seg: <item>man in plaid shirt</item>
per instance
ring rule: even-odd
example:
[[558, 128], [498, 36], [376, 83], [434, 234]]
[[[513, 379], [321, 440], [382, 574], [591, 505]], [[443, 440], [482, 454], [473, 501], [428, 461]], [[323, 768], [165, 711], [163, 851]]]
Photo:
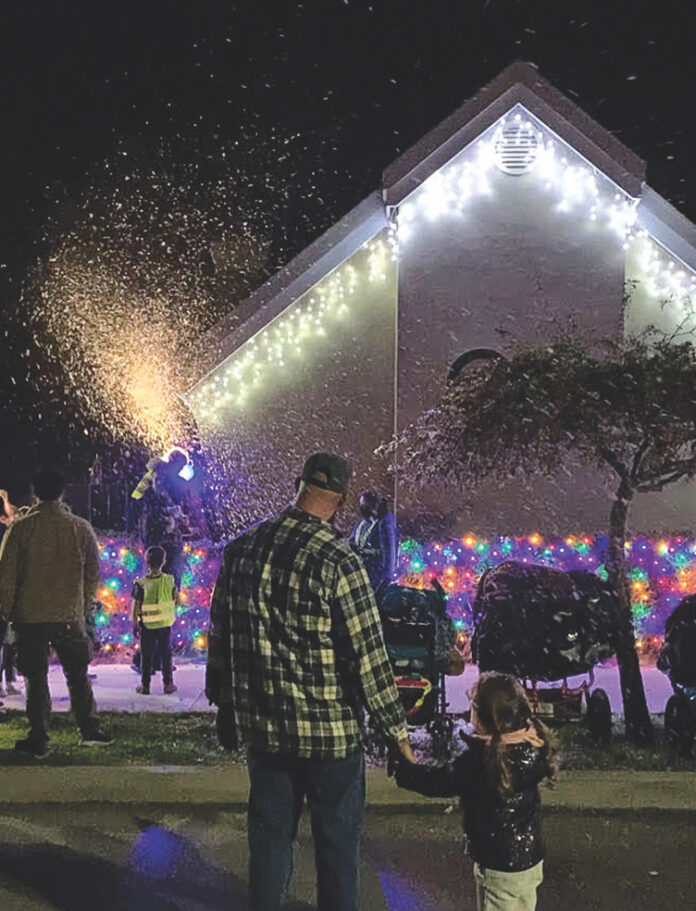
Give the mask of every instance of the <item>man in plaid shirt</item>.
[[364, 566], [330, 522], [346, 498], [352, 469], [344, 459], [331, 453], [314, 453], [304, 465], [295, 505], [247, 530], [227, 546], [212, 600], [206, 694], [219, 707], [218, 726], [222, 742], [228, 747], [247, 746], [250, 783], [248, 818], [250, 898], [253, 911], [278, 911], [292, 871], [292, 847], [305, 797], [310, 807], [317, 865], [318, 908], [322, 911], [356, 911], [358, 899], [358, 859], [364, 800], [364, 765], [359, 717], [364, 706], [374, 723], [412, 761], [406, 725], [383, 640], [377, 604]]

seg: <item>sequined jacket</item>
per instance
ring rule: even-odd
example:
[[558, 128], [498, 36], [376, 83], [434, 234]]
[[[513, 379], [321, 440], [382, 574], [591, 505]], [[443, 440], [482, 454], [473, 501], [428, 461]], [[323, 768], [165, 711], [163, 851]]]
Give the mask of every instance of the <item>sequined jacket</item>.
[[481, 740], [466, 737], [469, 748], [447, 767], [433, 767], [400, 762], [395, 773], [398, 786], [432, 797], [460, 797], [468, 855], [482, 867], [505, 872], [517, 872], [529, 869], [543, 859], [545, 853], [541, 829], [541, 805], [538, 784], [550, 773], [541, 749], [528, 743], [515, 744], [507, 746], [513, 790], [512, 796], [504, 801], [488, 783], [484, 765], [484, 746]]

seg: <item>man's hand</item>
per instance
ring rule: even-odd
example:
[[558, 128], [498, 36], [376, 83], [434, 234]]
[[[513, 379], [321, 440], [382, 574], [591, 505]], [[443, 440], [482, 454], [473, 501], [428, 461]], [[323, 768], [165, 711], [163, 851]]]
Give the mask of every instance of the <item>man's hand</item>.
[[239, 748], [239, 742], [235, 725], [235, 720], [233, 706], [228, 703], [224, 703], [218, 707], [216, 719], [216, 727], [218, 742], [226, 751], [233, 751]]
[[402, 758], [414, 764], [417, 764], [417, 760], [411, 747], [409, 739], [407, 738], [397, 742], [397, 747]]
[[140, 629], [139, 624], [137, 621], [133, 623], [133, 627], [132, 634], [135, 639], [139, 638], [140, 634]]
[[394, 777], [396, 773], [398, 764], [404, 760], [417, 765], [417, 760], [412, 750], [409, 739], [407, 738], [396, 742], [392, 741], [388, 749], [387, 766], [387, 777]]

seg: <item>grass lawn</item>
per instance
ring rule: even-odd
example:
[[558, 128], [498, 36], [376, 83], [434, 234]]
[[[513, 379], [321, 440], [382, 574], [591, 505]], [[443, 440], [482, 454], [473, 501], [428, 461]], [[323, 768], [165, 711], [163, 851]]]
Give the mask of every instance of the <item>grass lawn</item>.
[[609, 770], [630, 769], [636, 771], [696, 771], [696, 760], [681, 756], [667, 746], [661, 718], [653, 721], [655, 736], [655, 745], [649, 748], [641, 748], [627, 742], [622, 732], [623, 724], [617, 730], [615, 726], [611, 742], [608, 747], [601, 747], [594, 740], [587, 729], [578, 724], [570, 724], [554, 727], [551, 732], [555, 740], [558, 751], [560, 769], [569, 771], [590, 770]]
[[[188, 713], [182, 714], [101, 712], [100, 716], [105, 729], [112, 732], [116, 738], [114, 744], [104, 747], [82, 747], [71, 714], [62, 712], [53, 714], [51, 721], [52, 736], [49, 755], [40, 763], [55, 766], [84, 765], [217, 765], [238, 757], [229, 757], [217, 744], [214, 715], [207, 713]], [[610, 746], [605, 749], [596, 745], [587, 730], [577, 725], [570, 724], [553, 728], [553, 733], [558, 747], [561, 770], [593, 770], [630, 769], [644, 771], [696, 771], [696, 761], [680, 757], [666, 747], [662, 725], [658, 721], [655, 725], [656, 745], [648, 749], [641, 749], [627, 743], [620, 732], [616, 732]], [[26, 736], [27, 724], [23, 712], [9, 711], [0, 717], [0, 766], [34, 764], [36, 760], [13, 751], [14, 741]]]
[[[63, 712], [52, 714], [50, 750], [49, 755], [40, 761], [42, 765], [62, 766], [79, 765], [119, 766], [126, 765], [215, 765], [229, 760], [228, 755], [218, 746], [215, 728], [215, 716], [210, 713], [187, 713], [183, 714], [103, 712], [98, 713], [104, 730], [114, 734], [115, 742], [110, 746], [89, 747], [80, 745], [80, 737], [71, 714]], [[36, 764], [36, 760], [13, 751], [14, 742], [27, 734], [27, 721], [23, 712], [10, 711], [0, 717], [0, 766]]]

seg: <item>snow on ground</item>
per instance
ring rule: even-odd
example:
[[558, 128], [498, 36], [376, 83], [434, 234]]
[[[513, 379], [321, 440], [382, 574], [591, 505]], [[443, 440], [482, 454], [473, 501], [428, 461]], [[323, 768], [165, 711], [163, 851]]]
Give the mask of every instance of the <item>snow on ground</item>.
[[[668, 678], [653, 665], [641, 666], [649, 712], [653, 714], [663, 713], [666, 702], [672, 693], [672, 688]], [[622, 714], [622, 702], [618, 668], [614, 659], [595, 668], [595, 682], [591, 689], [602, 688], [607, 692], [613, 714]], [[464, 711], [469, 708], [469, 700], [467, 694], [478, 676], [478, 668], [473, 665], [468, 665], [463, 675], [457, 678], [447, 677], [447, 694], [450, 711], [455, 713]], [[568, 678], [568, 684], [572, 687], [580, 685], [582, 681], [589, 679], [587, 675]]]
[[[157, 711], [168, 712], [211, 711], [215, 708], [208, 706], [204, 691], [205, 663], [198, 661], [176, 658], [175, 682], [178, 692], [168, 696], [162, 694], [161, 674], [154, 675], [149, 697], [140, 695], [134, 691], [139, 682], [139, 676], [126, 664], [95, 664], [90, 668], [97, 678], [92, 681], [98, 708], [103, 711]], [[672, 691], [668, 678], [653, 666], [643, 666], [642, 670], [649, 711], [661, 714]], [[468, 692], [478, 676], [478, 669], [470, 664], [462, 676], [455, 678], [447, 678], [447, 695], [450, 711], [458, 713], [469, 708]], [[604, 688], [609, 697], [613, 713], [618, 714], [622, 712], [622, 704], [617, 666], [613, 661], [595, 669], [595, 687]], [[52, 664], [49, 674], [49, 686], [52, 694], [54, 711], [69, 710], [69, 698], [61, 667]], [[24, 709], [24, 696], [3, 698], [6, 708]], [[569, 684], [578, 685], [583, 677], [569, 678]]]

